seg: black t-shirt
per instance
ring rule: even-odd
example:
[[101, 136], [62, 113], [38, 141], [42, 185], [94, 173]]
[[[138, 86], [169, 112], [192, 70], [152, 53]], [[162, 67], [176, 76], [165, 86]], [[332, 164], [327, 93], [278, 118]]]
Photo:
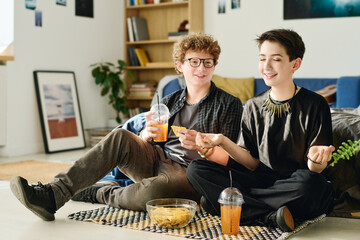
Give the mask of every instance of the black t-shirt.
[[252, 156], [259, 159], [261, 162], [281, 175], [288, 176], [299, 168], [303, 169], [307, 168], [307, 154], [310, 147], [314, 145], [332, 145], [332, 130], [330, 109], [325, 99], [321, 96], [302, 87], [299, 91], [290, 101], [291, 112], [281, 118], [264, 110], [262, 106], [264, 102], [268, 97], [269, 90], [247, 101], [242, 116], [242, 130], [238, 140], [237, 144], [249, 150]]

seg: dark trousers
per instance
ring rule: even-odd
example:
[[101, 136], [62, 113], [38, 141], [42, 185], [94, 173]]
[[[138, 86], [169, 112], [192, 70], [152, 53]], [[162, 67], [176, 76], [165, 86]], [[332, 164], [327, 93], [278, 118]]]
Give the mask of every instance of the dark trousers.
[[245, 202], [242, 209], [242, 223], [249, 224], [253, 221], [261, 218], [271, 212], [275, 211], [285, 205], [289, 208], [294, 218], [301, 220], [311, 219], [320, 215], [331, 211], [333, 204], [333, 196], [331, 183], [326, 180], [322, 174], [312, 172], [306, 169], [300, 169], [295, 172], [289, 177], [284, 177], [278, 174], [266, 166], [262, 164], [254, 171], [250, 171], [242, 167], [238, 168], [226, 167], [204, 159], [199, 159], [191, 162], [187, 170], [187, 177], [190, 183], [199, 194], [206, 198], [205, 210], [220, 216], [220, 206], [218, 202], [218, 198], [222, 190], [230, 186], [229, 171], [231, 168], [233, 182], [233, 186], [239, 189], [243, 195]]

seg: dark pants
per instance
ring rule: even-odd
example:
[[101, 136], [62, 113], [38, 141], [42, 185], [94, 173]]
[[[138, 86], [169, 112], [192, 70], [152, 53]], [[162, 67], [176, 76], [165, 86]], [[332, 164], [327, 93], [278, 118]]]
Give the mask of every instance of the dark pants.
[[229, 175], [229, 169], [231, 169], [233, 182], [233, 186], [239, 189], [243, 195], [245, 202], [242, 209], [242, 223], [247, 224], [262, 217], [271, 212], [275, 211], [285, 205], [289, 208], [294, 218], [301, 220], [311, 219], [320, 215], [331, 211], [333, 203], [333, 196], [331, 183], [327, 181], [321, 174], [310, 171], [306, 169], [299, 169], [290, 176], [285, 178], [276, 173], [261, 163], [255, 171], [250, 171], [244, 168], [229, 168], [207, 160], [199, 159], [191, 162], [187, 170], [187, 178], [196, 191], [206, 198], [206, 205], [209, 209], [204, 208], [213, 214], [220, 215], [220, 206], [218, 202], [218, 198], [222, 190], [230, 186]]
[[199, 200], [199, 196], [186, 180], [186, 167], [175, 162], [169, 159], [165, 158], [162, 148], [153, 145], [145, 141], [129, 131], [122, 129], [116, 129], [111, 132], [101, 141], [78, 160], [69, 169], [58, 174], [50, 184], [54, 192], [57, 209], [64, 205], [72, 196], [83, 189], [92, 185], [101, 179], [114, 168], [116, 167], [136, 183], [126, 187], [114, 186], [111, 185], [101, 188], [97, 191], [96, 198], [100, 203], [104, 203], [114, 207], [119, 207], [134, 210], [146, 210], [145, 205], [147, 201], [157, 198], [171, 198], [173, 197]]

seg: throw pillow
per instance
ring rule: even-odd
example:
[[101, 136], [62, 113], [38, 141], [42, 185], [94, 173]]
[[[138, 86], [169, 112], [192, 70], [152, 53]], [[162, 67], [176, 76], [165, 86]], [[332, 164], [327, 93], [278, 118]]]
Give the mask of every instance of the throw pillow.
[[218, 88], [222, 89], [232, 95], [239, 98], [242, 102], [243, 104], [249, 99], [254, 96], [254, 86], [255, 82], [254, 77], [244, 78], [230, 78], [222, 77], [214, 74], [212, 80]]

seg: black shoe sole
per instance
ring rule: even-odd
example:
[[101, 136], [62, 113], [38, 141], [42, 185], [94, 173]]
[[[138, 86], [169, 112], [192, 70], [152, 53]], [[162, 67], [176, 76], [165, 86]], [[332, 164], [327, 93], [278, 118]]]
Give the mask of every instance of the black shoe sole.
[[11, 190], [17, 199], [27, 208], [39, 217], [45, 221], [53, 221], [55, 218], [54, 214], [49, 212], [45, 209], [39, 206], [34, 205], [32, 204], [28, 201], [24, 187], [22, 183], [21, 177], [17, 176], [17, 177], [12, 178], [10, 182], [10, 186]]

